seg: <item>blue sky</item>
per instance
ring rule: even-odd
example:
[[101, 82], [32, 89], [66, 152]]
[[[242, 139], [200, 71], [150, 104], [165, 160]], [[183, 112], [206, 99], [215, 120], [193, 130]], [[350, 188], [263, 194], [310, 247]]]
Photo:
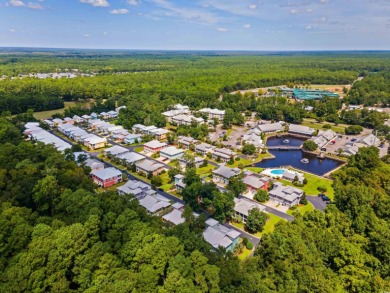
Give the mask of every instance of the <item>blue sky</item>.
[[365, 50], [371, 49], [390, 50], [390, 0], [187, 0], [0, 0], [0, 46], [80, 48], [205, 50]]

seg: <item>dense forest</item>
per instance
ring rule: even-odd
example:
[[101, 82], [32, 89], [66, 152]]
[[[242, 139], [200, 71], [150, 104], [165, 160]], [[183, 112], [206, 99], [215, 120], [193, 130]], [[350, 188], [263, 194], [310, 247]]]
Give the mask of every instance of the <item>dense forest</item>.
[[[325, 212], [315, 211], [302, 216], [297, 215], [292, 223], [280, 222], [273, 233], [264, 235], [252, 258], [242, 262], [230, 253], [220, 250], [213, 253], [201, 235], [205, 219], [202, 215], [197, 220], [188, 215], [186, 223], [173, 227], [162, 222], [160, 218], [147, 215], [137, 202], [114, 192], [95, 193], [93, 184], [87, 175], [88, 170], [69, 161], [52, 147], [24, 141], [21, 133], [19, 117], [10, 121], [0, 118], [0, 292], [238, 292], [381, 292], [390, 290], [390, 242], [390, 166], [388, 156], [381, 161], [375, 148], [364, 148], [349, 160], [348, 164], [335, 174], [335, 203], [328, 206]], [[215, 190], [206, 187], [201, 190], [219, 208]]]
[[[42, 54], [22, 54], [2, 53], [0, 57], [0, 76], [7, 75], [0, 82], [0, 105], [7, 103], [2, 101], [11, 98], [15, 100], [23, 99], [14, 106], [9, 104], [7, 108], [0, 108], [0, 112], [5, 110], [21, 114], [27, 107], [25, 97], [59, 97], [66, 101], [92, 99], [104, 99], [127, 100], [137, 98], [149, 102], [153, 106], [155, 101], [174, 101], [186, 104], [193, 108], [218, 106], [220, 94], [242, 89], [280, 85], [290, 82], [301, 84], [349, 84], [359, 76], [374, 72], [381, 72], [390, 68], [388, 53], [372, 54], [367, 53], [345, 54], [305, 54], [270, 56], [254, 55], [217, 55], [173, 53], [138, 53], [118, 55], [94, 55], [70, 53], [62, 55]], [[12, 79], [20, 74], [63, 71], [76, 69], [82, 72], [94, 72], [98, 74], [93, 77], [81, 77], [69, 79], [41, 79], [28, 77]], [[37, 112], [43, 109], [42, 105], [32, 105]], [[45, 109], [52, 109], [48, 103]]]

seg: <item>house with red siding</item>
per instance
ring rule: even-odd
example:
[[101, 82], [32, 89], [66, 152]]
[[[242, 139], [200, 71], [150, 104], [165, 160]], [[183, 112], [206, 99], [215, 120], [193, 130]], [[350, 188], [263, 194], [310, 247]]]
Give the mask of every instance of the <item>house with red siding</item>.
[[167, 144], [162, 142], [160, 142], [157, 140], [153, 140], [144, 144], [144, 151], [149, 152], [155, 153], [159, 152], [159, 151], [167, 146]]
[[95, 183], [101, 187], [105, 188], [116, 184], [122, 181], [123, 180], [122, 175], [122, 173], [117, 169], [112, 167], [104, 169], [93, 171], [91, 172], [91, 176], [94, 182]]
[[268, 190], [269, 180], [269, 178], [265, 176], [261, 177], [257, 174], [249, 171], [245, 171], [244, 174], [245, 178], [244, 176], [243, 182], [247, 187], [248, 192], [253, 194], [257, 192], [259, 189]]

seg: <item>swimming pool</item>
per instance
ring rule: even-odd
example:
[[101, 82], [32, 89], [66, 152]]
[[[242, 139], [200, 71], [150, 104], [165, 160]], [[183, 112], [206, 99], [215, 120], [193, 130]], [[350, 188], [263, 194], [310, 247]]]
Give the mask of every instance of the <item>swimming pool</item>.
[[269, 172], [273, 175], [284, 175], [282, 174], [286, 171], [283, 169], [274, 169]]

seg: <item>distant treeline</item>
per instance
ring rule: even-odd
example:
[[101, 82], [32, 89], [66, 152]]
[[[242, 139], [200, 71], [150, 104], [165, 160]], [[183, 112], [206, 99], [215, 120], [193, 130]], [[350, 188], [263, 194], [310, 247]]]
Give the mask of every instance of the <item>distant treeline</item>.
[[8, 95], [0, 93], [0, 113], [5, 112], [9, 112], [12, 114], [17, 114], [26, 112], [28, 109], [32, 109], [37, 112], [40, 111], [52, 110], [59, 109], [64, 107], [64, 101], [59, 97], [52, 96], [46, 95], [35, 95], [21, 94], [17, 96], [15, 95]]

